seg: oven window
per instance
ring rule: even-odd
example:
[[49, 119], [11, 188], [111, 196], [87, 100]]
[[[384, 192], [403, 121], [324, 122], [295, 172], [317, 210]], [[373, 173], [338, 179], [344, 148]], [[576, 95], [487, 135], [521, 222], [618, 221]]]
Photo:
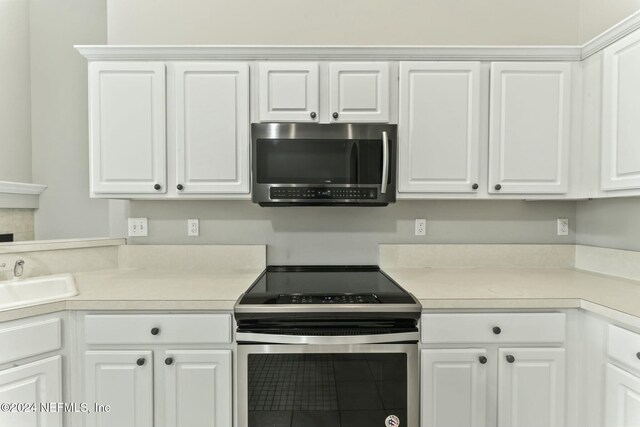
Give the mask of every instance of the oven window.
[[405, 353], [370, 353], [356, 354], [339, 353], [331, 354], [248, 354], [248, 427], [311, 427], [315, 426], [358, 427], [384, 426], [388, 416], [397, 416], [401, 426], [407, 426], [407, 358]]
[[256, 142], [257, 146], [257, 158], [256, 179], [258, 183], [279, 184], [380, 184], [382, 171], [382, 145], [380, 140], [321, 140], [261, 139]]

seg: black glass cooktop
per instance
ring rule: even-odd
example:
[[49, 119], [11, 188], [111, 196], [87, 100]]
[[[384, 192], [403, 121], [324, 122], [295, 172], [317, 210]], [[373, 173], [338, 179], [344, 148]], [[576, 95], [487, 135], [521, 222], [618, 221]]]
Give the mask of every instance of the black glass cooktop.
[[269, 266], [249, 289], [240, 301], [240, 304], [358, 304], [415, 303], [409, 294], [376, 266]]

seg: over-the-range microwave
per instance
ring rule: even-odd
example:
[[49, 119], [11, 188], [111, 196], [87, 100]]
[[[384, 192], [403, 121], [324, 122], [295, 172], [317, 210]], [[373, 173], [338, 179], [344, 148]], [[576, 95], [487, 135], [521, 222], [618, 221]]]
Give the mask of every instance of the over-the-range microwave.
[[385, 206], [396, 201], [396, 177], [397, 125], [383, 124], [327, 124], [305, 123], [256, 123], [251, 126], [252, 152], [252, 201], [263, 206]]

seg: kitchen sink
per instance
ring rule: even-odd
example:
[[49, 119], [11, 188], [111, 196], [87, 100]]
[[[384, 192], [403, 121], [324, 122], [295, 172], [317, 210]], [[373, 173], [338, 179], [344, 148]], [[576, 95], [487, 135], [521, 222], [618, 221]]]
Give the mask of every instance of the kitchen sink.
[[0, 281], [0, 310], [22, 307], [40, 303], [64, 299], [79, 294], [72, 274], [55, 275]]

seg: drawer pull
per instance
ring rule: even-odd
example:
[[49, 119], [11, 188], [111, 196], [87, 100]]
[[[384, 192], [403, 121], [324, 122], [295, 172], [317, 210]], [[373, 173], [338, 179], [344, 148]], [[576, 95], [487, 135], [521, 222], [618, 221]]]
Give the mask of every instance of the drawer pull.
[[168, 365], [172, 365], [173, 363], [173, 358], [170, 357], [165, 359], [165, 364]]
[[499, 335], [501, 332], [501, 328], [496, 326], [497, 327], [493, 327], [493, 330], [492, 328], [494, 334]]
[[151, 329], [151, 334], [154, 335], [154, 336], [159, 334], [160, 333], [160, 329], [156, 327], [155, 327]]
[[515, 361], [515, 357], [512, 355], [507, 355], [506, 358], [507, 362], [510, 363], [514, 363]]
[[136, 363], [138, 366], [142, 366], [144, 365], [146, 361], [145, 358], [141, 358], [137, 359]]
[[480, 356], [479, 359], [480, 364], [486, 364], [487, 362], [487, 358], [484, 356]]

